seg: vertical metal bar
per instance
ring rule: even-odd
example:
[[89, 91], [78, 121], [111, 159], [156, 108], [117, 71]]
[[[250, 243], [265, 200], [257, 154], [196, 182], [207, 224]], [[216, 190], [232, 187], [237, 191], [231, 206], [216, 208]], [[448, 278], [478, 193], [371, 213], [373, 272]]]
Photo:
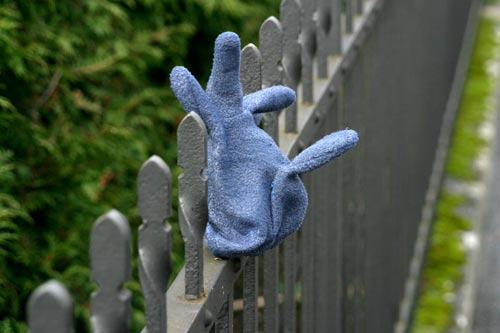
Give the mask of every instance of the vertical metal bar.
[[[362, 170], [363, 146], [358, 146], [352, 153], [343, 158], [343, 189], [342, 198], [346, 200], [344, 204], [344, 216], [343, 220], [346, 234], [343, 238], [346, 245], [344, 249], [344, 271], [346, 292], [345, 297], [346, 325], [343, 329], [347, 332], [363, 332], [364, 324], [364, 228], [362, 221], [362, 217], [364, 213], [364, 192], [362, 179]], [[343, 120], [342, 127], [355, 128], [363, 139], [363, 110], [362, 103], [365, 87], [364, 68], [361, 55], [357, 55], [349, 66], [344, 66], [345, 78], [343, 84], [343, 107], [342, 112]], [[361, 46], [358, 52], [362, 52]]]
[[243, 49], [241, 53], [241, 58], [240, 79], [242, 83], [242, 87], [244, 95], [254, 92], [261, 89], [262, 79], [262, 75], [261, 64], [262, 60], [260, 52], [258, 48], [253, 44], [247, 44]]
[[[311, 173], [313, 180], [312, 190], [309, 194], [310, 209], [314, 211], [314, 270], [314, 321], [315, 325], [314, 331], [319, 332], [340, 333], [338, 326], [340, 320], [338, 302], [340, 298], [337, 291], [339, 281], [338, 256], [340, 247], [337, 238], [338, 221], [335, 215], [337, 210], [334, 204], [338, 202], [338, 186], [335, 172], [339, 165], [335, 162], [326, 165]], [[328, 102], [323, 104], [317, 109], [315, 117], [319, 125], [315, 135], [316, 140], [337, 129], [336, 116], [337, 108], [335, 104], [337, 99], [334, 93], [328, 93]]]
[[98, 284], [99, 289], [91, 295], [91, 314], [92, 330], [96, 333], [107, 332], [111, 333], [128, 332], [129, 327], [131, 300], [131, 292], [122, 287], [131, 278], [131, 233], [127, 219], [119, 211], [112, 210], [99, 218], [94, 224], [91, 235], [90, 257], [91, 257], [92, 278]]
[[[356, 322], [357, 332], [366, 332], [365, 321], [365, 274], [366, 246], [366, 236], [365, 232], [366, 224], [364, 221], [365, 213], [365, 202], [366, 186], [364, 180], [364, 167], [367, 165], [364, 158], [365, 152], [364, 145], [360, 145], [359, 149], [356, 152], [355, 182], [354, 187], [356, 202], [356, 241], [357, 247], [356, 252], [357, 256], [356, 271], [356, 306], [357, 318]], [[366, 84], [365, 77], [366, 79], [364, 49], [360, 47], [360, 54], [358, 57], [358, 65], [355, 70], [356, 80], [357, 83], [352, 98], [355, 99], [355, 108], [352, 112], [356, 112], [355, 119], [352, 126], [357, 129], [358, 133], [361, 138], [365, 138], [365, 129], [366, 125], [365, 116]]]
[[139, 275], [143, 292], [145, 298], [146, 324], [148, 333], [165, 333], [167, 326], [167, 312], [166, 297], [167, 285], [170, 273], [171, 227], [166, 221], [171, 215], [171, 202], [172, 176], [168, 166], [159, 156], [153, 156], [141, 166], [138, 178], [138, 204], [143, 223], [139, 228]]
[[356, 0], [356, 12], [358, 15], [362, 15], [364, 11], [364, 0]]
[[[406, 156], [403, 147], [408, 147], [407, 137], [406, 132], [408, 129], [404, 127], [406, 115], [404, 114], [407, 110], [400, 109], [406, 93], [405, 88], [405, 78], [407, 73], [397, 69], [404, 65], [406, 72], [409, 68], [405, 64], [404, 50], [406, 41], [405, 33], [399, 29], [405, 29], [407, 22], [404, 22], [405, 17], [400, 17], [402, 6], [395, 6], [392, 13], [395, 16], [391, 18], [392, 26], [397, 29], [391, 37], [394, 38], [393, 60], [390, 64], [393, 78], [397, 83], [391, 82], [392, 90], [399, 93], [393, 97], [391, 114], [387, 124], [392, 128], [391, 132], [398, 136], [400, 139], [398, 143], [392, 142], [389, 148], [391, 152], [390, 160], [393, 167], [393, 171], [394, 181], [392, 182], [394, 199], [393, 203], [397, 203], [392, 209], [393, 212], [392, 217], [393, 219], [389, 225], [391, 229], [389, 232], [402, 235], [394, 241], [393, 247], [399, 251], [398, 255], [393, 257], [393, 267], [394, 273], [392, 278], [396, 287], [392, 291], [392, 302], [396, 302], [400, 301], [404, 287], [403, 278], [403, 263], [402, 259], [405, 255], [406, 246], [404, 230], [407, 223], [407, 202], [404, 189], [406, 181]], [[433, 11], [437, 9], [433, 6]], [[400, 222], [405, 220], [405, 224]]]
[[248, 257], [243, 270], [243, 297], [244, 301], [243, 316], [243, 333], [258, 333], [258, 257]]
[[[328, 278], [326, 269], [328, 264], [325, 259], [325, 252], [327, 251], [328, 245], [325, 238], [328, 234], [327, 225], [325, 220], [328, 218], [328, 205], [331, 204], [326, 198], [332, 198], [332, 196], [328, 196], [327, 185], [328, 179], [326, 170], [333, 165], [328, 165], [315, 171], [311, 174], [313, 179], [313, 192], [308, 195], [311, 200], [311, 207], [314, 211], [313, 254], [313, 270], [314, 286], [313, 290], [314, 318], [314, 331], [325, 331], [321, 329], [325, 325], [327, 315], [333, 316], [333, 308], [326, 309], [327, 300], [326, 289], [326, 279]], [[331, 332], [334, 327], [326, 328], [326, 331]], [[322, 130], [319, 130], [318, 135], [324, 134]]]
[[[353, 167], [350, 172], [353, 173], [353, 181], [350, 185], [350, 196], [354, 203], [354, 209], [352, 217], [354, 225], [355, 254], [354, 265], [354, 290], [355, 328], [356, 332], [361, 332], [365, 330], [365, 242], [365, 229], [366, 223], [364, 223], [365, 209], [365, 194], [367, 190], [364, 183], [363, 167], [367, 165], [364, 162], [364, 145], [360, 145], [353, 153], [354, 163]], [[345, 120], [344, 126], [356, 128], [360, 137], [364, 139], [365, 126], [366, 126], [364, 114], [365, 108], [364, 102], [366, 98], [366, 70], [364, 52], [364, 47], [359, 46], [359, 54], [356, 60], [356, 66], [352, 67], [352, 71], [350, 75], [351, 84], [349, 86], [349, 91], [346, 92], [346, 96], [350, 101], [349, 103], [350, 109], [346, 109]]]
[[[341, 191], [341, 166], [336, 162], [328, 171], [327, 183], [328, 185], [327, 194], [322, 196], [328, 198], [328, 204], [324, 205], [328, 207], [328, 213], [326, 222], [327, 235], [325, 239], [325, 262], [322, 263], [326, 268], [327, 284], [325, 289], [326, 301], [326, 308], [328, 312], [323, 331], [328, 331], [332, 333], [338, 333], [342, 332], [341, 319], [341, 305], [342, 299], [341, 295], [342, 285], [342, 264], [341, 260], [342, 256], [342, 225], [340, 205]], [[339, 111], [337, 93], [334, 91], [330, 91], [331, 106], [326, 114], [327, 132], [330, 132], [339, 128], [337, 118]]]
[[342, 13], [342, 0], [330, 0], [331, 4], [331, 20], [329, 34], [328, 38], [330, 39], [328, 43], [329, 47], [328, 49], [330, 54], [337, 55], [342, 53], [342, 25], [341, 21]]
[[179, 222], [185, 243], [185, 293], [186, 299], [199, 299], [203, 291], [203, 238], [208, 218], [207, 201], [207, 179], [202, 172], [207, 164], [207, 130], [200, 116], [191, 111], [181, 122], [177, 130], [178, 154], [178, 164], [182, 167], [184, 172], [179, 176]]
[[331, 32], [331, 28], [332, 12], [331, 8], [332, 2], [331, 0], [317, 0], [317, 7], [316, 11], [317, 23], [316, 43], [317, 47], [316, 57], [317, 63], [317, 74], [319, 78], [328, 78], [328, 58], [329, 50], [331, 47], [329, 44], [329, 35]]
[[[345, 251], [347, 250], [346, 243], [347, 230], [344, 219], [345, 204], [343, 179], [345, 160], [342, 158], [337, 161], [337, 166], [335, 176], [337, 179], [336, 189], [337, 197], [337, 202], [335, 206], [336, 210], [335, 216], [338, 222], [337, 237], [335, 238], [338, 242], [337, 248], [339, 252], [337, 257], [338, 263], [338, 268], [335, 281], [338, 282], [337, 295], [338, 302], [337, 303], [339, 316], [337, 319], [337, 324], [335, 327], [338, 332], [350, 332], [346, 329], [348, 320], [347, 305], [347, 294], [346, 265], [345, 261], [346, 257]], [[338, 127], [343, 126], [344, 118], [343, 112], [344, 108], [344, 91], [341, 85], [339, 90], [335, 92], [335, 105], [337, 112], [334, 116], [334, 120]]]
[[264, 313], [264, 333], [277, 333], [279, 328], [278, 288], [279, 268], [279, 247], [275, 247], [264, 254]]
[[[248, 257], [245, 265], [243, 269], [243, 298], [244, 302], [243, 315], [243, 333], [258, 333], [258, 257]], [[260, 52], [255, 45], [249, 44], [242, 50], [240, 76], [244, 94], [247, 94], [259, 90], [262, 84], [261, 62], [262, 62]]]
[[[340, 160], [341, 173], [342, 175], [341, 181], [342, 191], [341, 201], [342, 199], [342, 241], [343, 245], [342, 254], [342, 261], [343, 265], [342, 269], [343, 303], [343, 315], [342, 332], [355, 332], [355, 317], [356, 313], [355, 306], [356, 282], [355, 284], [356, 254], [356, 223], [355, 218], [356, 204], [354, 197], [352, 186], [354, 182], [353, 170], [355, 166], [355, 154], [348, 154]], [[351, 111], [352, 113], [352, 99], [350, 93], [352, 90], [350, 77], [346, 77], [338, 96], [341, 97], [341, 108], [339, 113], [340, 121], [341, 127], [352, 126], [348, 118]]]
[[55, 280], [50, 280], [37, 288], [29, 297], [27, 308], [28, 326], [31, 333], [73, 333], [73, 300], [69, 293], [63, 284]]
[[[309, 206], [301, 231], [301, 278], [302, 285], [301, 288], [301, 332], [315, 332], [314, 327], [314, 319], [315, 315], [314, 310], [314, 292], [315, 288], [314, 281], [314, 248], [315, 244], [314, 235], [314, 210]], [[314, 191], [313, 184], [313, 179], [311, 174], [307, 174], [302, 177], [307, 189], [308, 193], [312, 193]]]
[[[282, 79], [282, 74], [279, 64], [282, 54], [282, 44], [281, 42], [283, 37], [280, 22], [275, 18], [270, 16], [263, 24], [260, 29], [259, 42], [263, 60], [262, 69], [262, 79], [264, 87], [280, 84]], [[278, 332], [279, 328], [279, 307], [278, 292], [279, 270], [279, 247], [276, 247], [264, 254], [264, 333], [271, 333]], [[276, 112], [265, 115], [264, 129], [279, 145], [279, 130]]]
[[[295, 0], [283, 0], [280, 9], [280, 19], [282, 23], [283, 35], [283, 54], [282, 63], [284, 71], [284, 84], [288, 86], [296, 91], [301, 77], [301, 46], [299, 43], [299, 37], [301, 29], [301, 8], [299, 3]], [[297, 132], [297, 103], [295, 103], [286, 109], [285, 114], [285, 132]]]
[[345, 32], [349, 34], [353, 32], [353, 23], [354, 17], [353, 6], [353, 2], [356, 0], [345, 0]]
[[220, 311], [217, 317], [215, 325], [215, 333], [233, 333], [233, 291], [231, 285], [231, 289], [223, 303]]
[[262, 56], [262, 83], [264, 88], [276, 85], [281, 84], [283, 80], [283, 69], [281, 65], [283, 54], [283, 30], [280, 21], [274, 17], [268, 17], [263, 23], [260, 28], [259, 37], [259, 43]]
[[[418, 131], [418, 122], [413, 117], [419, 115], [425, 115], [425, 113], [420, 113], [418, 109], [412, 110], [417, 105], [413, 101], [412, 92], [417, 91], [414, 88], [418, 81], [409, 80], [408, 77], [419, 77], [420, 75], [414, 71], [415, 65], [410, 59], [415, 55], [419, 48], [409, 36], [414, 35], [413, 31], [418, 31], [420, 23], [416, 23], [416, 27], [412, 27], [415, 13], [411, 9], [412, 6], [399, 6], [397, 22], [400, 28], [398, 38], [399, 48], [397, 68], [405, 68], [398, 73], [398, 87], [400, 92], [397, 99], [399, 109], [395, 132], [401, 139], [397, 149], [401, 158], [398, 164], [399, 174], [399, 187], [401, 204], [397, 208], [399, 216], [398, 220], [406, 223], [397, 223], [398, 233], [401, 235], [400, 240], [400, 246], [398, 283], [400, 287], [396, 298], [400, 301], [403, 297], [405, 283], [408, 272], [408, 264], [411, 259], [410, 255], [414, 242], [411, 238], [410, 234], [414, 221], [419, 218], [413, 214], [417, 213], [412, 209], [414, 190], [412, 187], [412, 170], [415, 165], [419, 165], [418, 161], [413, 159], [415, 150], [410, 148], [415, 141], [412, 136], [416, 131], [420, 136], [422, 132]], [[435, 148], [433, 143], [429, 146], [429, 155], [432, 156], [432, 152]], [[429, 133], [434, 143], [435, 138]], [[412, 49], [414, 44], [416, 49]], [[430, 157], [429, 164], [432, 163]], [[444, 40], [450, 39], [445, 37]]]
[[[388, 151], [387, 162], [390, 166], [390, 187], [389, 192], [391, 196], [390, 202], [393, 206], [389, 211], [385, 233], [397, 233], [397, 222], [399, 218], [397, 215], [397, 209], [394, 198], [396, 198], [401, 194], [398, 193], [399, 173], [399, 164], [397, 161], [401, 158], [397, 154], [397, 145], [390, 141]], [[397, 75], [394, 64], [400, 60], [397, 55], [399, 42], [399, 31], [392, 32], [388, 32], [393, 40], [392, 45], [395, 51], [393, 62], [389, 63], [385, 62], [385, 72], [388, 74], [386, 90], [388, 91], [397, 89], [396, 85]], [[387, 125], [393, 133], [398, 131], [397, 122], [397, 111], [399, 107], [396, 97], [390, 101], [386, 116]], [[390, 261], [389, 270], [393, 273], [387, 278], [392, 284], [398, 286], [398, 261], [399, 255], [390, 254]], [[394, 303], [398, 299], [397, 291], [397, 287], [390, 290], [388, 294], [389, 298], [389, 304]], [[391, 252], [399, 249], [401, 245], [399, 239], [391, 243]], [[397, 28], [397, 17], [392, 17], [389, 23], [391, 27]]]
[[[281, 61], [283, 53], [282, 45], [283, 37], [283, 33], [280, 22], [274, 17], [268, 17], [261, 26], [259, 34], [259, 43], [263, 61], [262, 64], [262, 86], [265, 88], [276, 85], [281, 84], [283, 80], [283, 70], [281, 65]], [[278, 115], [278, 111], [264, 114], [264, 128], [276, 141], [279, 135]]]
[[316, 11], [316, 0], [310, 0], [302, 2], [301, 38], [302, 52], [302, 71], [301, 75], [302, 81], [302, 101], [305, 103], [313, 103], [314, 99], [313, 92], [313, 59], [316, 49], [316, 24], [314, 16]]
[[[378, 146], [392, 147], [393, 130], [389, 125], [392, 99], [380, 97], [391, 93], [395, 88], [388, 85], [393, 80], [392, 73], [392, 63], [394, 59], [388, 57], [381, 51], [388, 48], [388, 43], [395, 39], [389, 35], [394, 26], [387, 25], [391, 18], [387, 17], [376, 34], [372, 35], [373, 40], [364, 51], [363, 57], [367, 63], [362, 65], [366, 68], [363, 80], [368, 82], [367, 96], [363, 98], [367, 109], [365, 138], [371, 138], [365, 144], [366, 160], [371, 163], [364, 163], [364, 176], [366, 180], [365, 194], [367, 198], [377, 198], [377, 200], [366, 200], [366, 260], [366, 314], [365, 318], [366, 326], [375, 332], [389, 332], [394, 324], [394, 315], [393, 310], [396, 306], [392, 300], [391, 294], [392, 290], [387, 290], [387, 286], [394, 285], [392, 265], [392, 256], [399, 256], [397, 250], [392, 248], [395, 240], [388, 241], [387, 234], [396, 234], [391, 228], [392, 219], [390, 215], [395, 206], [390, 202], [391, 198], [392, 165], [388, 161], [391, 153], [390, 149], [379, 150]], [[387, 125], [388, 131], [379, 131]], [[381, 266], [386, 266], [387, 270], [380, 270]]]
[[296, 333], [296, 299], [295, 295], [296, 279], [296, 232], [287, 237], [284, 243], [284, 289], [283, 312], [283, 331], [286, 333]]

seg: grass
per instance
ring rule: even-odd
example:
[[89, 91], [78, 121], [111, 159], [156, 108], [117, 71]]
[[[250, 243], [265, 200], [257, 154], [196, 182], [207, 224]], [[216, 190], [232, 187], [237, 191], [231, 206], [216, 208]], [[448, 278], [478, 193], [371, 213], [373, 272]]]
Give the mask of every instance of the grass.
[[438, 206], [437, 216], [430, 245], [430, 250], [427, 255], [426, 264], [423, 275], [423, 285], [417, 308], [413, 333], [432, 333], [445, 332], [452, 323], [453, 305], [451, 297], [454, 293], [457, 284], [462, 276], [462, 268], [465, 262], [465, 252], [461, 243], [461, 234], [472, 226], [470, 221], [457, 213], [457, 208], [465, 202], [465, 197], [442, 192]]
[[483, 139], [478, 135], [478, 127], [485, 119], [488, 108], [488, 100], [492, 93], [495, 84], [495, 80], [492, 74], [488, 72], [488, 63], [495, 58], [495, 54], [498, 44], [495, 29], [495, 20], [483, 17], [480, 22], [476, 43], [469, 70], [468, 77], [462, 99], [461, 108], [457, 116], [449, 157], [446, 168], [447, 175], [453, 177], [464, 180], [474, 180], [478, 177], [472, 163], [478, 156], [485, 143]]
[[[465, 196], [449, 193], [443, 190], [440, 196], [421, 283], [421, 290], [416, 308], [415, 317], [412, 333], [437, 333], [446, 332], [453, 324], [453, 299], [457, 286], [463, 277], [463, 269], [466, 259], [466, 253], [462, 243], [463, 232], [471, 229], [472, 222], [459, 213], [459, 208], [465, 204], [467, 200]], [[479, 177], [473, 163], [486, 143], [479, 133], [479, 126], [486, 118], [489, 108], [489, 101], [494, 91], [496, 82], [494, 76], [488, 69], [489, 63], [494, 59], [499, 43], [497, 39], [495, 30], [498, 23], [494, 20], [483, 16], [480, 20], [477, 35], [459, 112], [458, 112], [445, 171], [445, 176], [464, 181], [474, 181]], [[492, 3], [498, 1], [486, 1]]]

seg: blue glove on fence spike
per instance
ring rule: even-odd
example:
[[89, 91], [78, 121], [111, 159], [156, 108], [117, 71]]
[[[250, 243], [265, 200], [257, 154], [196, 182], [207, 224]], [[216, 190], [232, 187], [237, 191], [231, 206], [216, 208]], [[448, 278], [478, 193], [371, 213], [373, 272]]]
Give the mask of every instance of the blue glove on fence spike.
[[224, 32], [216, 39], [212, 72], [205, 92], [187, 69], [179, 66], [174, 68], [170, 74], [171, 86], [175, 94], [186, 110], [198, 113], [205, 123], [208, 131], [208, 165], [205, 173], [208, 178], [208, 199], [209, 219], [205, 235], [209, 249], [216, 256], [224, 258], [259, 255], [276, 246], [301, 226], [307, 206], [307, 194], [299, 174], [316, 169], [355, 146], [359, 138], [354, 130], [344, 130], [326, 136], [303, 151], [290, 162], [270, 136], [256, 125], [253, 115], [283, 109], [295, 102], [295, 91], [283, 86], [275, 86], [261, 90], [243, 97], [239, 74], [240, 70], [240, 39], [234, 32]]

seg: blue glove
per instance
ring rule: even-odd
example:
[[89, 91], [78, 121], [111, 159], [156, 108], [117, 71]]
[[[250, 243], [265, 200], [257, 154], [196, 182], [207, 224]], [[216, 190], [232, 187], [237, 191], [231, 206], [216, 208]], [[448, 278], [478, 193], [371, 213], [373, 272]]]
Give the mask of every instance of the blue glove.
[[270, 136], [256, 125], [259, 113], [275, 111], [285, 108], [295, 102], [295, 91], [283, 86], [275, 86], [243, 96], [240, 80], [240, 39], [234, 32], [224, 32], [216, 39], [212, 72], [205, 92], [187, 69], [179, 66], [174, 68], [170, 74], [171, 86], [176, 96], [188, 112], [193, 111], [200, 115], [208, 129], [208, 165], [205, 173], [208, 178], [208, 199], [209, 219], [205, 235], [209, 249], [216, 256], [224, 258], [259, 255], [276, 246], [301, 226], [307, 207], [307, 193], [299, 175], [317, 168], [354, 147], [358, 139], [357, 132], [350, 130], [344, 130], [328, 135], [303, 151], [290, 162]]

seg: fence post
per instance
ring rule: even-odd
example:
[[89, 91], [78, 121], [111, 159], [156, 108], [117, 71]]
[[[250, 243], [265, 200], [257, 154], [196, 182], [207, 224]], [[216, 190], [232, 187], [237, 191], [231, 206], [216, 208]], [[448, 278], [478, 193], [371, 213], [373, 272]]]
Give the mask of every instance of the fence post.
[[[270, 17], [262, 24], [259, 36], [259, 40], [263, 62], [262, 65], [262, 80], [264, 87], [269, 87], [274, 85], [281, 84], [283, 73], [280, 63], [283, 56], [283, 31], [280, 23], [275, 17]], [[278, 296], [279, 266], [279, 246], [264, 253], [264, 311], [263, 315], [264, 319], [264, 331], [267, 333], [278, 332], [279, 328], [279, 303]], [[265, 115], [265, 122], [263, 128], [275, 141], [278, 145], [279, 137], [279, 133], [278, 112], [273, 112]], [[285, 112], [296, 112], [296, 102], [294, 105]]]
[[316, 40], [317, 50], [316, 54], [317, 64], [317, 74], [319, 78], [324, 79], [328, 78], [328, 56], [331, 45], [329, 45], [329, 33], [333, 30], [332, 21], [332, 9], [331, 11], [332, 4], [332, 0], [317, 0], [317, 7], [316, 11], [317, 19], [316, 23], [317, 27]]
[[313, 65], [313, 59], [316, 49], [316, 23], [314, 18], [316, 9], [316, 0], [302, 1], [302, 12], [301, 31], [300, 36], [302, 48], [302, 71], [301, 75], [302, 83], [302, 101], [309, 104], [314, 102], [313, 85], [313, 78], [314, 74]]
[[[258, 257], [248, 257], [243, 268], [243, 297], [244, 301], [243, 318], [243, 333], [258, 333]], [[261, 74], [262, 70], [261, 66], [262, 60], [259, 49], [253, 44], [249, 44], [243, 48], [241, 56], [241, 67], [240, 74], [243, 91], [245, 95], [261, 89], [262, 81]], [[264, 115], [265, 118], [269, 113]]]
[[72, 298], [63, 284], [55, 280], [50, 280], [37, 288], [30, 296], [28, 303], [27, 313], [28, 319], [28, 325], [31, 333], [73, 333], [73, 303]]
[[353, 32], [354, 22], [354, 6], [353, 2], [356, 0], [346, 0], [345, 3], [345, 32], [349, 34]]
[[131, 292], [122, 286], [131, 278], [131, 235], [129, 225], [126, 217], [116, 210], [111, 210], [102, 216], [94, 223], [91, 235], [90, 254], [93, 280], [99, 285], [99, 289], [91, 295], [91, 320], [94, 333], [119, 333], [128, 332], [131, 302]]
[[[299, 3], [295, 0], [285, 0], [281, 2], [280, 13], [280, 20], [282, 24], [283, 34], [283, 54], [282, 63], [284, 71], [284, 84], [297, 91], [297, 87], [299, 83], [301, 75], [301, 46], [299, 43], [299, 37], [301, 29], [301, 8]], [[297, 132], [297, 103], [294, 103], [285, 110], [285, 132]]]
[[191, 111], [181, 122], [177, 130], [178, 154], [178, 164], [182, 167], [184, 172], [179, 177], [179, 222], [185, 243], [185, 297], [189, 300], [199, 299], [203, 294], [203, 238], [208, 219], [207, 198], [207, 179], [202, 172], [207, 164], [207, 131], [205, 125], [199, 115]]
[[[262, 55], [262, 84], [264, 88], [270, 87], [276, 85], [282, 84], [283, 78], [283, 69], [281, 65], [283, 54], [283, 31], [280, 21], [274, 17], [268, 17], [261, 26], [259, 35], [260, 51]], [[265, 121], [264, 126], [265, 131], [278, 143], [279, 135], [278, 111], [266, 113], [264, 117]]]
[[364, 0], [357, 0], [356, 9], [356, 11], [358, 15], [362, 15], [364, 11]]
[[171, 233], [171, 227], [166, 221], [171, 215], [171, 197], [172, 179], [171, 172], [167, 164], [159, 157], [155, 155], [148, 159], [141, 167], [138, 178], [138, 200], [139, 212], [142, 218], [143, 222], [139, 228], [139, 275], [144, 296], [145, 296], [146, 326], [148, 333], [167, 333], [167, 309], [166, 294], [170, 271]]
[[331, 21], [328, 45], [328, 49], [330, 54], [334, 55], [338, 55], [342, 53], [342, 33], [341, 20], [342, 4], [342, 0], [322, 0], [325, 1], [331, 1]]

